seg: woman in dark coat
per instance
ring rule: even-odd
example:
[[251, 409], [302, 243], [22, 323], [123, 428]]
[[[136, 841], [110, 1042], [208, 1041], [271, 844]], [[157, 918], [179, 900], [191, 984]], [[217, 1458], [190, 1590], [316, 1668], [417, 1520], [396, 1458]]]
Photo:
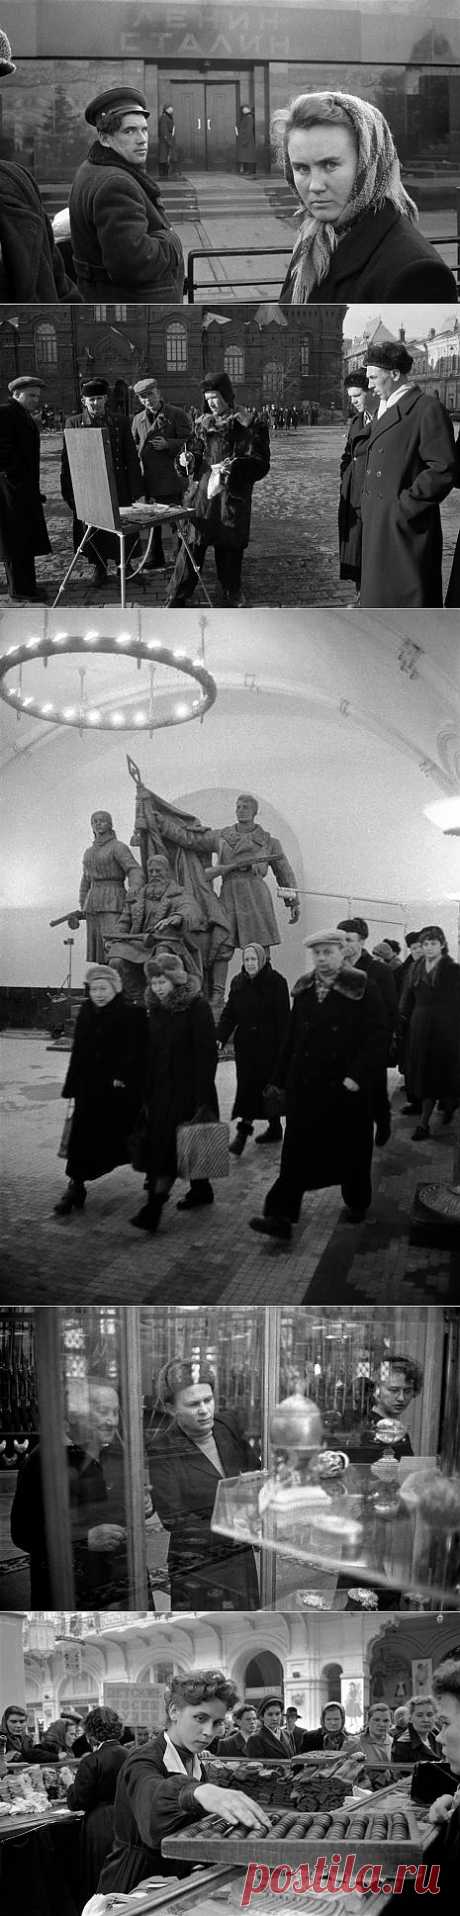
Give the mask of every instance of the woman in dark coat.
[[[182, 300], [184, 271], [182, 247], [165, 214], [158, 187], [146, 170], [148, 142], [146, 101], [141, 93], [118, 86], [97, 97], [87, 108], [85, 118], [99, 134], [75, 176], [69, 202], [71, 237], [78, 286], [84, 300], [154, 303]], [[133, 136], [128, 137], [126, 122], [133, 122]]]
[[362, 607], [436, 607], [442, 605], [442, 534], [440, 506], [455, 482], [455, 445], [451, 418], [436, 395], [425, 395], [411, 377], [412, 359], [403, 342], [387, 342], [368, 351], [368, 383], [386, 409], [375, 415], [369, 437], [361, 503], [362, 527], [362, 565], [360, 601]]
[[267, 1194], [263, 1216], [250, 1219], [251, 1228], [266, 1236], [290, 1238], [293, 1223], [298, 1220], [304, 1191], [340, 1184], [350, 1221], [362, 1220], [372, 1200], [371, 1167], [373, 1140], [372, 1102], [374, 1081], [386, 1055], [387, 1029], [381, 998], [373, 981], [357, 968], [346, 966], [346, 940], [343, 931], [329, 930], [312, 935], [305, 942], [314, 954], [314, 973], [300, 978], [295, 988], [287, 1040], [278, 1069], [279, 1096], [286, 1110], [286, 1127], [278, 1178]]
[[254, 118], [253, 109], [248, 105], [243, 105], [240, 109], [238, 124], [235, 128], [236, 138], [236, 155], [237, 169], [240, 175], [248, 174], [254, 176], [256, 172], [256, 148]]
[[338, 521], [340, 565], [340, 578], [354, 580], [359, 591], [361, 573], [361, 554], [362, 538], [361, 499], [371, 421], [369, 410], [367, 369], [358, 369], [346, 376], [345, 381], [351, 412], [346, 441], [340, 465], [340, 491]]
[[159, 1374], [159, 1401], [165, 1415], [146, 1446], [152, 1499], [161, 1522], [170, 1533], [168, 1561], [172, 1610], [258, 1609], [259, 1605], [258, 1580], [253, 1550], [245, 1544], [238, 1545], [224, 1537], [212, 1533], [211, 1522], [219, 1480], [253, 1470], [258, 1463], [231, 1412], [215, 1413], [214, 1374], [208, 1365], [180, 1359], [170, 1361]]
[[415, 1696], [408, 1704], [408, 1723], [406, 1728], [392, 1740], [391, 1759], [393, 1763], [425, 1762], [437, 1757], [441, 1760], [442, 1752], [434, 1727], [436, 1720], [436, 1707], [433, 1697]]
[[128, 1751], [121, 1741], [123, 1727], [121, 1721], [113, 1710], [106, 1708], [95, 1708], [86, 1719], [85, 1734], [90, 1744], [90, 1753], [82, 1757], [72, 1783], [67, 1790], [67, 1804], [70, 1810], [84, 1812], [81, 1836], [83, 1897], [85, 1902], [96, 1893], [101, 1870], [113, 1843], [114, 1813], [113, 1809], [118, 1776], [127, 1759]]
[[[187, 973], [180, 957], [168, 951], [161, 951], [158, 956], [147, 961], [145, 971], [149, 982], [148, 1005], [148, 1049], [144, 1106], [135, 1158], [136, 1168], [147, 1171], [148, 1202], [131, 1221], [138, 1228], [153, 1232], [157, 1229], [163, 1208], [177, 1175], [177, 1129], [179, 1125], [201, 1118], [210, 1123], [219, 1116], [215, 1079], [217, 1052], [214, 1021], [209, 1005], [202, 995], [199, 979]], [[177, 1209], [186, 1210], [213, 1203], [213, 1190], [208, 1178], [191, 1179], [190, 1189], [178, 1203]]]
[[406, 1074], [415, 1100], [421, 1104], [421, 1117], [413, 1134], [414, 1140], [421, 1141], [430, 1136], [429, 1124], [436, 1102], [442, 1110], [444, 1123], [448, 1123], [460, 1099], [460, 966], [449, 956], [445, 934], [439, 926], [428, 926], [419, 933], [423, 956], [414, 967], [413, 977], [404, 995], [402, 1019], [403, 1033], [407, 1031], [407, 1042], [405, 1046]]
[[[209, 374], [205, 381], [205, 411], [196, 423], [194, 435], [182, 457], [192, 481], [183, 503], [193, 505], [193, 552], [196, 564], [201, 571], [208, 547], [213, 547], [217, 574], [225, 603], [237, 605], [241, 602], [241, 576], [244, 551], [249, 543], [253, 486], [268, 473], [270, 465], [270, 441], [266, 419], [256, 411], [235, 407], [235, 398], [229, 377], [225, 372], [214, 376]], [[167, 606], [186, 604], [196, 588], [196, 575], [182, 547], [177, 558], [168, 593]]]
[[43, 382], [39, 377], [25, 375], [16, 377], [9, 385], [10, 400], [0, 406], [0, 557], [5, 567], [10, 598], [32, 601], [40, 598], [35, 575], [35, 556], [50, 554], [51, 549], [42, 506], [40, 488], [40, 432], [30, 409], [39, 399]]
[[78, 1014], [71, 1058], [62, 1093], [63, 1097], [76, 1100], [71, 1124], [66, 1170], [69, 1181], [68, 1189], [54, 1208], [57, 1216], [65, 1216], [74, 1209], [82, 1210], [86, 1199], [86, 1183], [105, 1175], [118, 1165], [129, 1163], [131, 1159], [130, 1138], [143, 1097], [147, 1040], [147, 1017], [142, 1007], [124, 1002], [119, 974], [111, 966], [92, 965], [87, 972], [89, 998]]
[[290, 1738], [283, 1728], [283, 1705], [279, 1698], [273, 1696], [264, 1698], [258, 1710], [259, 1727], [249, 1739], [246, 1752], [249, 1759], [261, 1757], [284, 1759], [292, 1759], [292, 1746]]
[[402, 185], [398, 158], [390, 129], [381, 112], [367, 101], [338, 91], [303, 94], [274, 116], [274, 131], [286, 177], [299, 195], [300, 230], [280, 297], [281, 302], [323, 302], [442, 300], [457, 301], [455, 278], [429, 241], [419, 233], [417, 208]]
[[[236, 1135], [229, 1151], [240, 1157], [253, 1128], [253, 1118], [265, 1115], [264, 1088], [276, 1075], [276, 1065], [287, 1035], [290, 1006], [288, 985], [284, 977], [272, 969], [264, 946], [252, 943], [244, 949], [242, 971], [232, 980], [228, 999], [217, 1027], [217, 1043], [223, 1046], [233, 1034], [237, 1079], [236, 1094], [231, 1115], [239, 1118]], [[281, 1118], [274, 1117], [256, 1142], [280, 1141], [282, 1137]]]
[[103, 1869], [98, 1887], [101, 1894], [121, 1893], [125, 1895], [150, 1876], [188, 1875], [193, 1867], [162, 1855], [162, 1840], [204, 1812], [216, 1813], [230, 1826], [238, 1821], [249, 1831], [266, 1831], [269, 1820], [264, 1810], [243, 1793], [208, 1782], [199, 1756], [212, 1744], [221, 1731], [227, 1712], [237, 1700], [237, 1691], [221, 1671], [195, 1670], [190, 1676], [173, 1676], [166, 1698], [167, 1727], [127, 1758], [117, 1783], [114, 1817], [115, 1845]]

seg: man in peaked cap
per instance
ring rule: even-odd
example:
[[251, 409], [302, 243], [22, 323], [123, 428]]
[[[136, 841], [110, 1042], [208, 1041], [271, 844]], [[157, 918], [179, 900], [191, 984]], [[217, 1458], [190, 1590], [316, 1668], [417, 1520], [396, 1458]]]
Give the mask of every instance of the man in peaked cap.
[[[104, 426], [109, 437], [116, 480], [119, 506], [129, 505], [144, 497], [142, 472], [133, 438], [129, 419], [120, 413], [110, 410], [108, 402], [110, 390], [107, 380], [103, 378], [93, 378], [82, 383], [82, 409], [65, 420], [67, 430], [78, 427], [92, 428]], [[119, 544], [116, 534], [99, 528], [94, 538], [87, 543], [84, 556], [93, 564], [92, 584], [98, 589], [106, 585], [109, 559], [119, 562]], [[76, 513], [67, 447], [64, 438], [61, 463], [61, 494], [73, 515], [73, 544], [75, 553], [83, 538], [85, 528]], [[134, 532], [126, 541], [127, 554], [132, 550], [137, 536]]]
[[[186, 482], [178, 463], [180, 453], [191, 430], [190, 418], [184, 410], [165, 401], [156, 378], [152, 375], [135, 382], [134, 391], [140, 407], [132, 422], [132, 433], [142, 467], [146, 500], [175, 505], [183, 496]], [[162, 526], [154, 527], [151, 568], [164, 568], [165, 562], [162, 539]]]
[[338, 1185], [342, 1190], [346, 1220], [354, 1223], [364, 1219], [372, 1198], [371, 1169], [373, 1143], [372, 1086], [385, 1054], [386, 1028], [381, 1000], [373, 980], [367, 978], [365, 972], [346, 964], [346, 935], [338, 928], [328, 927], [310, 935], [304, 942], [312, 954], [313, 972], [300, 977], [295, 986], [288, 1034], [276, 1071], [280, 1110], [286, 1109], [286, 1126], [278, 1178], [266, 1195], [263, 1216], [250, 1219], [251, 1228], [267, 1237], [289, 1239], [300, 1214], [303, 1192]]
[[98, 95], [87, 107], [85, 117], [97, 136], [75, 177], [70, 196], [71, 237], [79, 288], [85, 299], [158, 303], [183, 298], [183, 257], [180, 242], [169, 225], [156, 184], [147, 173], [149, 115], [144, 95], [134, 88], [118, 85]]
[[413, 359], [402, 339], [369, 346], [367, 365], [369, 388], [379, 401], [370, 432], [361, 500], [362, 534], [362, 570], [360, 600], [362, 607], [437, 607], [442, 605], [442, 535], [440, 504], [455, 483], [455, 444], [451, 417], [437, 397], [424, 393], [412, 376]]
[[20, 374], [8, 386], [9, 399], [0, 406], [0, 556], [5, 567], [10, 600], [25, 603], [43, 602], [46, 595], [36, 587], [35, 556], [51, 551], [42, 505], [40, 490], [40, 436], [35, 416], [39, 411], [43, 381], [36, 375]]
[[[31, 175], [16, 159], [11, 160], [0, 157], [0, 299], [39, 303], [54, 303], [59, 300], [80, 300], [77, 288], [66, 274], [59, 250], [55, 243], [51, 224], [45, 212], [38, 189]], [[16, 69], [7, 35], [0, 28], [0, 80], [12, 75]]]

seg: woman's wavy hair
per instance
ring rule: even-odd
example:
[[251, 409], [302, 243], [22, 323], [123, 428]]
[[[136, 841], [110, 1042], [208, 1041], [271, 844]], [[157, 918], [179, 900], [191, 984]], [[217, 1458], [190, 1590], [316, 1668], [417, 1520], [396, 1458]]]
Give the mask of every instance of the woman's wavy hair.
[[238, 1699], [238, 1692], [235, 1686], [222, 1671], [204, 1670], [197, 1670], [189, 1675], [177, 1675], [173, 1677], [165, 1693], [165, 1707], [167, 1718], [170, 1718], [171, 1706], [183, 1707], [189, 1705], [194, 1706], [216, 1699], [224, 1703], [227, 1710], [232, 1710]]
[[106, 1707], [97, 1707], [89, 1712], [84, 1724], [84, 1735], [93, 1737], [99, 1744], [112, 1739], [119, 1741], [123, 1732], [123, 1724], [117, 1713]]
[[294, 304], [307, 302], [313, 289], [327, 275], [333, 254], [342, 234], [367, 211], [379, 211], [386, 200], [414, 224], [418, 219], [417, 207], [402, 185], [399, 161], [390, 127], [378, 108], [356, 96], [338, 92], [325, 91], [299, 95], [286, 109], [279, 109], [273, 117], [272, 132], [276, 151], [288, 183], [295, 185], [293, 169], [289, 156], [289, 140], [293, 130], [306, 130], [318, 125], [342, 125], [353, 135], [357, 156], [357, 169], [349, 200], [335, 226], [299, 208], [300, 230], [292, 258]]

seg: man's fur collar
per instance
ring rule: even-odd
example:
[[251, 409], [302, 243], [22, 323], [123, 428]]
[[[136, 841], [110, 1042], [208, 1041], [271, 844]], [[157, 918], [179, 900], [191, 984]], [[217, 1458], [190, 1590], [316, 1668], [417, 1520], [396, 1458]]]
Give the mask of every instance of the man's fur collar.
[[[352, 1002], [360, 1001], [364, 996], [367, 986], [367, 975], [357, 967], [343, 966], [329, 989]], [[304, 991], [313, 989], [315, 980], [315, 973], [302, 975], [295, 983], [292, 994], [294, 998], [301, 995]]]

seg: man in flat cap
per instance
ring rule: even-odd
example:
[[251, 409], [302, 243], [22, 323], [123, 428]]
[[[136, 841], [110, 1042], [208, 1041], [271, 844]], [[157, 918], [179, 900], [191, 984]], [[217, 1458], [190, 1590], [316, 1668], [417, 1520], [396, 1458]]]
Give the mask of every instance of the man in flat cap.
[[[250, 1219], [251, 1228], [264, 1236], [288, 1240], [300, 1213], [303, 1195], [306, 1191], [338, 1185], [342, 1192], [347, 1220], [354, 1223], [364, 1219], [372, 1198], [371, 1167], [373, 1144], [373, 1083], [385, 1057], [387, 1032], [381, 999], [374, 983], [364, 972], [347, 964], [345, 934], [332, 926], [309, 936], [304, 943], [312, 953], [313, 973], [301, 976], [294, 987], [290, 1025], [276, 1074], [280, 1110], [286, 1110], [286, 1126], [278, 1178], [266, 1196], [263, 1216]], [[273, 1097], [276, 1086], [269, 1087]]]
[[340, 578], [354, 580], [358, 592], [361, 573], [361, 546], [362, 542], [361, 499], [371, 421], [378, 404], [377, 398], [369, 393], [366, 367], [359, 367], [347, 374], [344, 383], [349, 412], [347, 437], [340, 464], [340, 491], [338, 521], [339, 538]]
[[40, 408], [43, 381], [35, 375], [18, 375], [8, 386], [9, 399], [0, 406], [0, 556], [5, 567], [10, 600], [25, 603], [43, 602], [46, 596], [43, 590], [37, 588], [35, 569], [35, 555], [50, 553], [51, 549], [44, 517], [40, 489], [40, 436], [36, 418]]
[[[19, 161], [0, 157], [0, 300], [28, 303], [54, 303], [58, 301], [80, 301], [76, 285], [66, 274], [60, 253], [55, 243], [51, 223], [47, 216], [34, 179]], [[0, 80], [16, 72], [7, 35], [0, 28]]]
[[85, 117], [98, 134], [75, 177], [70, 196], [70, 218], [72, 245], [79, 288], [86, 301], [101, 300], [148, 302], [181, 301], [183, 289], [183, 256], [179, 239], [169, 225], [156, 184], [147, 172], [149, 114], [143, 93], [120, 84], [97, 96], [87, 107]]
[[440, 504], [455, 483], [455, 448], [453, 428], [448, 412], [437, 397], [423, 392], [412, 376], [413, 359], [403, 340], [390, 341], [368, 348], [367, 369], [369, 388], [379, 401], [369, 436], [361, 502], [362, 532], [362, 567], [360, 602], [362, 607], [437, 607], [442, 605], [442, 535]]
[[[172, 505], [177, 504], [183, 496], [187, 479], [178, 464], [179, 455], [191, 431], [191, 420], [186, 412], [164, 400], [155, 376], [148, 376], [135, 383], [134, 392], [141, 407], [132, 420], [132, 433], [142, 468], [146, 500]], [[152, 551], [152, 567], [163, 568], [165, 563], [162, 540], [162, 529], [159, 525], [154, 528]]]
[[[205, 408], [190, 439], [186, 454], [182, 455], [191, 483], [187, 500], [194, 504], [193, 547], [196, 563], [201, 571], [209, 545], [214, 548], [216, 570], [224, 604], [235, 606], [243, 603], [241, 577], [244, 551], [249, 542], [253, 485], [267, 474], [270, 464], [269, 432], [266, 420], [253, 408], [237, 408], [230, 379], [225, 371], [214, 375], [208, 374], [204, 383]], [[192, 598], [197, 578], [183, 547], [177, 559], [167, 598], [168, 607], [182, 605]]]
[[[111, 411], [108, 405], [110, 389], [105, 378], [93, 378], [83, 383], [81, 411], [66, 419], [66, 429], [104, 427], [110, 443], [120, 506], [130, 505], [144, 497], [142, 472], [128, 419], [122, 413]], [[108, 563], [113, 558], [115, 565], [119, 563], [119, 542], [116, 535], [101, 528], [87, 544], [84, 555], [93, 565], [92, 583], [97, 589], [106, 585]], [[64, 438], [61, 463], [61, 494], [73, 515], [73, 544], [75, 553], [83, 538], [85, 528], [76, 513], [67, 447]], [[136, 536], [135, 532], [126, 541], [127, 553], [131, 552]]]

